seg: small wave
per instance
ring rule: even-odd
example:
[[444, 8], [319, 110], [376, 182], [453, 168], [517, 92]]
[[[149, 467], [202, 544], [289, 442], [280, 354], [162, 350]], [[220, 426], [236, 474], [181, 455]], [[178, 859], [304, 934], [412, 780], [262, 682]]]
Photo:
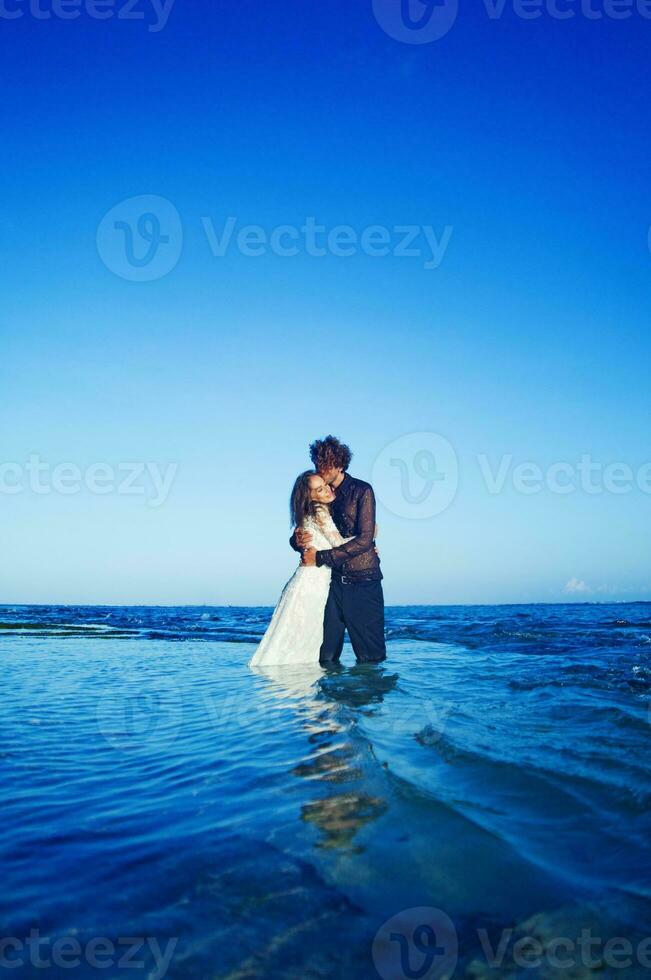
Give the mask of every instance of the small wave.
[[120, 637], [126, 635], [126, 630], [104, 624], [58, 623], [10, 622], [0, 622], [0, 635], [13, 636], [29, 635], [38, 636], [68, 636], [75, 635]]
[[435, 636], [415, 627], [402, 626], [385, 629], [385, 640], [415, 640], [423, 642], [441, 643], [441, 638], [439, 634]]
[[651, 627], [651, 620], [644, 620], [632, 621], [625, 619], [618, 619], [614, 621], [607, 621], [605, 625], [612, 626], [634, 628], [646, 628]]
[[542, 634], [528, 631], [516, 630], [511, 630], [501, 627], [497, 627], [494, 631], [494, 635], [499, 636], [503, 636], [515, 639], [530, 640], [541, 640], [545, 638]]

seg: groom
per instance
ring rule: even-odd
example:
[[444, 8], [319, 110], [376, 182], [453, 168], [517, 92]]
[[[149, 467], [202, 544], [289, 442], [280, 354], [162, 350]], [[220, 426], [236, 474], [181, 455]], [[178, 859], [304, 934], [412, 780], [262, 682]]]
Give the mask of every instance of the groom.
[[310, 546], [312, 534], [297, 528], [289, 541], [294, 550], [302, 552], [302, 565], [329, 566], [332, 570], [330, 588], [324, 615], [324, 637], [320, 652], [320, 664], [325, 667], [339, 664], [346, 628], [358, 662], [377, 663], [386, 659], [384, 632], [384, 602], [381, 581], [383, 577], [374, 541], [376, 508], [374, 492], [370, 484], [350, 476], [347, 471], [352, 455], [350, 449], [333, 436], [329, 435], [310, 446], [310, 455], [316, 471], [331, 487], [336, 495], [331, 507], [333, 520], [342, 536], [353, 538], [340, 547], [319, 551]]

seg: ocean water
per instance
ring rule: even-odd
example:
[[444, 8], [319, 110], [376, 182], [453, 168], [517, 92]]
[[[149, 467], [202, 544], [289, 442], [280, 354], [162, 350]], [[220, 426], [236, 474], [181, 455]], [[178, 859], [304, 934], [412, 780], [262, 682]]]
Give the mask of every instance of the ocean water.
[[357, 667], [347, 646], [342, 671], [324, 674], [317, 668], [252, 673], [246, 665], [272, 613], [268, 608], [0, 607], [2, 811], [1, 815], [0, 970], [19, 977], [277, 978], [590, 977], [648, 977], [651, 960], [651, 796], [650, 742], [651, 603], [611, 604], [394, 607], [387, 610], [388, 660], [380, 666]]

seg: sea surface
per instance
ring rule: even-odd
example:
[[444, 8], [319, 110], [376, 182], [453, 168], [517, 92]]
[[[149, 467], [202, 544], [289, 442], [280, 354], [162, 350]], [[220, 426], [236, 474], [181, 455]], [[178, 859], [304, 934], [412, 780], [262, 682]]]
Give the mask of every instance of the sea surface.
[[16, 977], [325, 978], [398, 980], [439, 977], [649, 977], [651, 962], [651, 843], [651, 603], [395, 607], [387, 609], [388, 660], [380, 666], [357, 666], [347, 645], [343, 670], [325, 673], [316, 668], [252, 672], [246, 665], [270, 618], [269, 608], [0, 606], [2, 820], [0, 824], [0, 973]]

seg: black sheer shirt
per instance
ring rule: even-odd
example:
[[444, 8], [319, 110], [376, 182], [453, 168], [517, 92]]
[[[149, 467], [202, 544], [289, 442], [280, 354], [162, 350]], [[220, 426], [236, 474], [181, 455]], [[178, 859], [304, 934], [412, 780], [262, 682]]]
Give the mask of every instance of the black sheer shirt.
[[[336, 496], [330, 507], [333, 520], [342, 537], [353, 538], [340, 546], [316, 552], [316, 565], [321, 566], [326, 565], [331, 567], [335, 576], [343, 576], [350, 583], [376, 581], [383, 579], [379, 558], [375, 550], [376, 505], [374, 492], [370, 484], [344, 473], [343, 482], [334, 491]], [[294, 550], [300, 551], [292, 535], [290, 543]]]

